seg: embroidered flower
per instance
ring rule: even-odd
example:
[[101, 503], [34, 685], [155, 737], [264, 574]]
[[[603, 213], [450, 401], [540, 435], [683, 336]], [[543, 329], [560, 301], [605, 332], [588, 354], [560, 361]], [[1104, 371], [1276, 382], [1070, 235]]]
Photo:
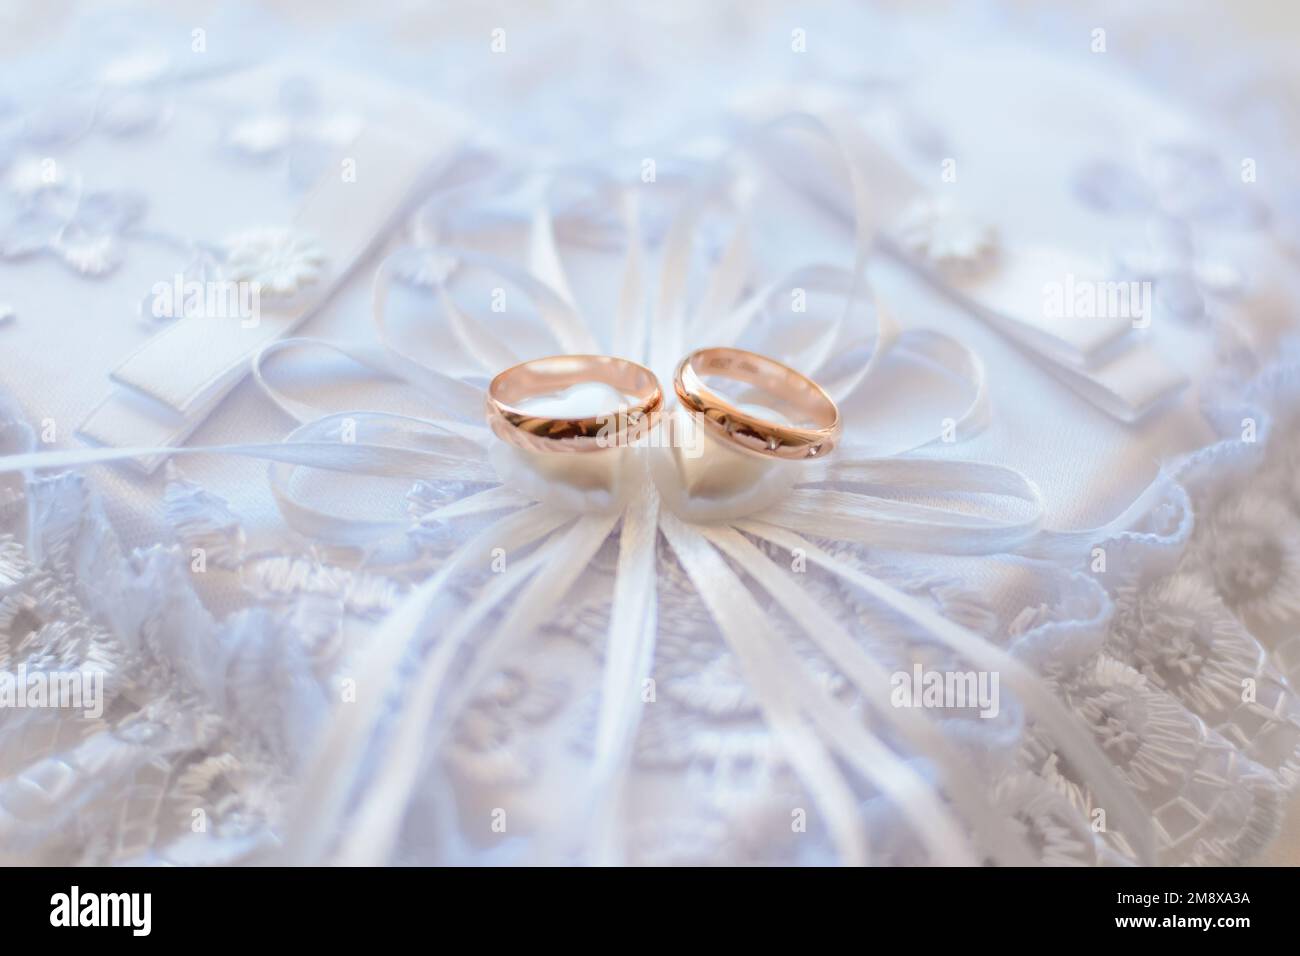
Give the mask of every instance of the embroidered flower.
[[395, 277], [406, 284], [418, 288], [436, 288], [444, 284], [459, 265], [455, 258], [439, 251], [412, 246], [397, 251], [389, 258], [388, 263]]
[[1300, 526], [1285, 506], [1259, 495], [1247, 494], [1220, 505], [1212, 513], [1198, 537], [1198, 545], [1221, 597], [1249, 625], [1253, 622], [1276, 625], [1300, 619]]
[[0, 533], [0, 591], [16, 585], [24, 579], [31, 569], [30, 565], [26, 560], [23, 546], [12, 534]]
[[1117, 275], [1154, 283], [1157, 304], [1173, 316], [1188, 321], [1199, 320], [1206, 315], [1207, 299], [1236, 300], [1243, 294], [1246, 284], [1244, 272], [1231, 261], [1207, 254], [1201, 244], [1197, 243], [1188, 224], [1179, 220], [1164, 219], [1153, 221], [1148, 228], [1148, 241], [1146, 247], [1120, 250], [1115, 254]]
[[237, 282], [259, 283], [264, 294], [287, 297], [315, 283], [321, 278], [326, 260], [323, 248], [315, 237], [286, 228], [264, 227], [241, 233], [229, 238], [224, 244], [226, 256], [224, 270], [227, 279]]
[[940, 271], [967, 276], [982, 273], [990, 267], [996, 258], [998, 247], [996, 234], [992, 228], [964, 215], [948, 198], [926, 198], [912, 204], [904, 212], [894, 227], [893, 234], [907, 252], [928, 262]]
[[322, 108], [317, 91], [309, 81], [291, 77], [282, 84], [276, 106], [268, 110], [251, 113], [234, 124], [226, 134], [227, 144], [238, 153], [250, 159], [267, 160], [278, 157], [286, 159], [290, 178], [299, 185], [306, 185], [318, 178], [333, 155], [342, 147], [353, 141], [361, 130], [362, 120], [354, 114], [340, 111], [327, 112]]
[[[1104, 754], [1139, 793], [1175, 787], [1195, 768], [1201, 740], [1193, 717], [1170, 696], [1151, 685], [1142, 675], [1120, 661], [1101, 653], [1093, 665], [1079, 670], [1061, 685], [1070, 706], [1087, 722]], [[1091, 781], [1082, 778], [1055, 750], [1037, 730], [1033, 732], [1027, 746], [1031, 762], [1045, 778], [1071, 797], [1076, 806], [1088, 807]]]
[[123, 257], [123, 238], [144, 213], [145, 201], [141, 195], [132, 191], [84, 192], [79, 178], [51, 159], [32, 159], [17, 164], [8, 177], [7, 205], [11, 211], [5, 224], [0, 227], [0, 258], [17, 259], [39, 254], [53, 254], [80, 275], [101, 277], [117, 268]]
[[233, 569], [241, 563], [244, 557], [245, 533], [239, 518], [232, 512], [224, 499], [212, 494], [195, 484], [175, 476], [173, 469], [163, 495], [164, 513], [177, 538], [193, 556], [202, 556], [205, 567], [209, 562], [215, 567]]
[[1109, 160], [1090, 162], [1081, 167], [1074, 178], [1077, 197], [1097, 211], [1113, 215], [1136, 215], [1148, 218], [1148, 242], [1144, 248], [1116, 250], [1114, 256], [1119, 274], [1155, 283], [1157, 303], [1170, 314], [1185, 321], [1198, 321], [1206, 317], [1206, 298], [1237, 299], [1245, 287], [1245, 274], [1234, 262], [1206, 253], [1204, 244], [1195, 240], [1194, 229], [1219, 232], [1224, 228], [1258, 228], [1267, 219], [1263, 206], [1234, 185], [1221, 158], [1209, 150], [1186, 144], [1164, 144], [1149, 151], [1139, 169]]
[[9, 646], [16, 647], [30, 635], [40, 630], [46, 624], [46, 615], [37, 598], [27, 593], [16, 593], [0, 600], [0, 637], [9, 638]]
[[1097, 861], [1096, 847], [1089, 828], [1087, 816], [1079, 813], [1059, 791], [1052, 788], [1039, 775], [1023, 772], [1014, 772], [1000, 779], [994, 789], [991, 802], [1012, 818], [1031, 848], [1035, 850], [1044, 866], [1071, 866], [1094, 865]]
[[1264, 211], [1260, 204], [1234, 185], [1221, 158], [1207, 149], [1189, 144], [1163, 144], [1149, 151], [1138, 169], [1110, 159], [1085, 163], [1074, 176], [1076, 193], [1082, 201], [1100, 212], [1115, 215], [1140, 215], [1164, 217], [1210, 226], [1253, 228], [1264, 222]]
[[1108, 647], [1123, 659], [1131, 661], [1151, 683], [1169, 692], [1202, 717], [1213, 720], [1241, 704], [1242, 680], [1259, 676], [1259, 646], [1244, 633], [1239, 622], [1230, 614], [1207, 581], [1197, 574], [1185, 571], [1169, 576], [1146, 588], [1124, 587], [1121, 591]]

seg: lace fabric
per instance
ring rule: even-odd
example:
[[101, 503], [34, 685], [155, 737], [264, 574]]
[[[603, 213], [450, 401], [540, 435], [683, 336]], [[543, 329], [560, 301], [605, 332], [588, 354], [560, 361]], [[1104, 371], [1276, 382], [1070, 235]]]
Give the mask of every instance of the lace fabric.
[[[478, 512], [446, 520], [442, 509], [484, 490], [478, 473], [415, 480], [405, 487], [401, 560], [276, 529], [182, 460], [159, 481], [156, 535], [131, 528], [129, 547], [106, 516], [115, 484], [78, 472], [0, 478], [0, 672], [95, 672], [105, 681], [102, 720], [59, 708], [10, 709], [0, 715], [0, 863], [236, 863], [275, 859], [303, 796], [298, 787], [329, 719], [367, 690], [354, 684], [377, 631], [490, 517]], [[1252, 860], [1276, 833], [1297, 776], [1300, 597], [1300, 365], [1292, 348], [1256, 366], [1231, 311], [1244, 297], [1236, 264], [1204, 236], [1228, 223], [1258, 231], [1269, 222], [1256, 208], [1223, 203], [1222, 168], [1191, 148], [1165, 158], [1196, 174], [1188, 203], [1162, 179], [1117, 163], [1080, 162], [1075, 188], [1101, 219], [1128, 215], [1182, 223], [1128, 258], [1147, 269], [1181, 331], [1212, 339], [1224, 377], [1201, 385], [1201, 423], [1220, 438], [1169, 463], [1156, 500], [1137, 518], [1051, 560], [1020, 550], [961, 561], [809, 536], [839, 563], [889, 584], [1028, 666], [1082, 725], [1154, 825], [1159, 864], [1231, 864]], [[408, 754], [417, 778], [388, 862], [486, 864], [585, 860], [576, 848], [590, 805], [577, 785], [597, 760], [602, 688], [620, 566], [621, 528], [597, 542], [579, 587], [498, 664], [484, 639], [512, 620], [509, 604], [490, 610], [452, 663], [435, 735]], [[656, 536], [652, 557], [657, 619], [653, 661], [613, 831], [623, 860], [641, 864], [836, 862], [841, 846], [767, 717], [769, 705], [669, 540]], [[977, 791], [1040, 862], [1052, 865], [1125, 864], [1139, 857], [1126, 829], [1020, 698], [1006, 689], [995, 719], [941, 715], [933, 722], [974, 772], [962, 784]], [[96, 281], [130, 266], [123, 251], [141, 238], [139, 197], [74, 190], [68, 178], [25, 193], [18, 174], [8, 180], [24, 229], [5, 249]], [[348, 119], [292, 83], [267, 116], [251, 108], [222, 119], [236, 161], [260, 156], [293, 189], [312, 178]], [[798, 583], [885, 672], [969, 669], [974, 664], [916, 629], [843, 577], [810, 563]], [[923, 781], [943, 793], [940, 761], [890, 724], [775, 597], [757, 587], [747, 591], [819, 692]], [[34, 142], [147, 132], [171, 107], [165, 83], [160, 95], [47, 113], [63, 123], [24, 126]], [[851, 792], [872, 864], [934, 862], [899, 803], [860, 779]], [[488, 571], [456, 579], [445, 607], [402, 658], [403, 675], [416, 674], [461, 614], [495, 585]], [[494, 223], [465, 203], [418, 214], [410, 233]], [[41, 423], [0, 404], [0, 450], [25, 452]], [[581, 202], [557, 205], [556, 233], [592, 242], [593, 211]], [[430, 256], [413, 256], [397, 279], [436, 290], [446, 278]], [[216, 268], [215, 251], [176, 236], [152, 237], [192, 258], [185, 272]], [[926, 218], [920, 248], [988, 252], [988, 233], [942, 245]], [[712, 264], [724, 259], [728, 242], [706, 221], [695, 244]], [[767, 561], [790, 567], [789, 550], [742, 529], [740, 533]], [[399, 728], [404, 700], [384, 700], [375, 741]], [[654, 206], [644, 209], [643, 235], [657, 246], [671, 229]], [[362, 756], [362, 776], [382, 765], [382, 746]], [[1001, 348], [984, 330], [969, 329], [981, 352]], [[1034, 379], [1043, 394], [1060, 385]]]
[[[273, 848], [296, 772], [347, 668], [349, 627], [387, 612], [405, 584], [307, 554], [245, 555], [239, 520], [226, 504], [179, 478], [167, 487], [174, 541], [128, 552], [120, 548], [84, 478], [65, 474], [28, 481], [10, 498], [0, 539], [0, 629], [5, 670], [100, 670], [105, 676], [105, 722], [47, 709], [7, 714], [0, 746], [5, 762], [0, 804], [9, 861], [46, 863], [221, 862], [253, 858]], [[1209, 452], [1202, 453], [1140, 529], [1100, 544], [1112, 560], [1105, 573], [1057, 574], [1048, 600], [1007, 617], [957, 578], [875, 565], [869, 553], [842, 546], [841, 553], [1042, 669], [1158, 823], [1161, 863], [1237, 863], [1252, 858], [1275, 831], [1300, 758], [1300, 707], [1293, 692], [1297, 504], [1291, 487], [1297, 442], [1286, 388], [1255, 396], [1283, 413], [1235, 480], [1197, 480]], [[660, 547], [656, 564], [662, 612], [653, 676], [657, 689], [634, 748], [634, 793], [673, 789], [672, 801], [634, 800], [627, 823], [629, 859], [635, 862], [797, 862], [828, 858], [826, 845], [787, 837], [791, 809], [807, 803], [766, 728], [742, 672], [671, 553]], [[535, 806], [563, 814], [546, 796], [559, 776], [588, 757], [615, 563], [612, 540], [593, 561], [583, 600], [568, 603], [521, 658], [476, 689], [429, 774], [445, 779], [461, 806], [517, 803], [520, 791], [535, 793]], [[1088, 787], [1013, 705], [995, 720], [944, 720], [944, 734], [976, 755], [993, 803], [1021, 827], [1044, 863], [1093, 863], [1128, 859], [1132, 849], [1105, 827]], [[817, 598], [860, 623], [853, 633], [890, 668], [952, 665], [937, 648], [914, 645], [897, 623], [830, 575], [810, 574], [807, 583]], [[255, 605], [219, 622], [204, 610], [191, 585], [186, 549], [201, 540], [212, 560], [238, 572]], [[492, 859], [500, 850], [473, 847], [471, 827], [453, 847], [437, 843], [411, 809], [402, 859]], [[818, 652], [792, 630], [790, 636], [828, 694], [853, 704], [854, 690]], [[873, 845], [875, 863], [916, 863], [926, 858], [913, 843], [895, 838]], [[897, 833], [890, 803], [866, 796], [873, 833]], [[1259, 381], [1293, 381], [1280, 365]], [[14, 434], [22, 427], [10, 410], [0, 426]], [[536, 841], [553, 824], [539, 808]], [[429, 506], [427, 485], [419, 485], [411, 500]]]

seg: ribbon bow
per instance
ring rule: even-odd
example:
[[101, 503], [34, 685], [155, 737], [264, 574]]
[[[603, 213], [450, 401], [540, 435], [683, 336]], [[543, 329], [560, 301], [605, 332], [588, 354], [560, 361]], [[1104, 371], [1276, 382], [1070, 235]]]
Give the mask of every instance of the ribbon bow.
[[[980, 861], [957, 817], [970, 826], [982, 851], [1007, 864], [1035, 862], [1026, 842], [971, 781], [977, 772], [925, 714], [889, 705], [889, 674], [753, 537], [800, 555], [904, 618], [924, 637], [1001, 676], [1129, 833], [1141, 860], [1152, 860], [1152, 834], [1137, 801], [1084, 727], [1025, 664], [889, 584], [832, 554], [813, 539], [863, 543], [890, 550], [963, 555], [1007, 553], [1041, 540], [1042, 499], [1031, 481], [1007, 467], [902, 454], [939, 440], [939, 431], [889, 443], [856, 444], [852, 428], [835, 459], [810, 464], [781, 503], [731, 520], [701, 523], [664, 509], [647, 467], [619, 507], [590, 509], [502, 484], [489, 456], [495, 440], [482, 423], [482, 378], [523, 358], [509, 340], [471, 317], [456, 298], [457, 279], [474, 272], [508, 284], [527, 299], [558, 352], [604, 352], [571, 294], [558, 248], [551, 190], [542, 184], [531, 220], [528, 268], [433, 237], [429, 245], [400, 250], [382, 263], [375, 278], [373, 309], [379, 348], [300, 338], [274, 342], [256, 356], [252, 373], [273, 400], [302, 424], [282, 443], [171, 449], [91, 449], [0, 458], [0, 471], [79, 466], [151, 454], [229, 453], [269, 459], [269, 482], [288, 524], [314, 538], [366, 547], [377, 564], [419, 563], [402, 522], [341, 516], [302, 500], [295, 477], [299, 468], [489, 486], [432, 511], [426, 523], [504, 513], [464, 542], [385, 619], [372, 638], [357, 681], [370, 692], [335, 713], [302, 784], [303, 805], [286, 822], [285, 858], [293, 862], [380, 863], [388, 858], [418, 774], [420, 745], [436, 745], [474, 688], [545, 622], [616, 527], [619, 531], [618, 557], [592, 770], [585, 787], [595, 814], [559, 827], [552, 839], [598, 863], [618, 861], [615, 821], [655, 646], [656, 535], [662, 532], [751, 683], [774, 736], [822, 812], [843, 861], [865, 863], [866, 840], [856, 800], [836, 757], [893, 801], [936, 862], [966, 865]], [[755, 289], [745, 204], [719, 188], [720, 176], [704, 177], [683, 199], [664, 240], [651, 323], [646, 322], [645, 258], [635, 189], [611, 187], [627, 249], [610, 340], [612, 353], [645, 359], [662, 375], [691, 344], [746, 344], [779, 358], [817, 378], [841, 404], [858, 397], [887, 360], [937, 368], [968, 391], [967, 407], [946, 424], [964, 435], [987, 419], [983, 365], [967, 347], [934, 331], [900, 331], [871, 297], [863, 276], [871, 241], [868, 195], [841, 131], [802, 115], [761, 131], [736, 154], [761, 149], [765, 138], [793, 126], [829, 142], [848, 173], [857, 227], [852, 267], [809, 265]], [[271, 356], [301, 349], [328, 349], [415, 389], [441, 414], [427, 417], [358, 410], [332, 412], [291, 397], [271, 383]], [[935, 763], [952, 808], [926, 779], [823, 690], [760, 607], [737, 571], [748, 576], [850, 680], [879, 719]], [[434, 360], [420, 361], [395, 342], [387, 319], [390, 286], [417, 264], [441, 305], [449, 340]], [[736, 222], [694, 305], [687, 301], [700, 218], [721, 200]], [[799, 340], [783, 339], [774, 299], [794, 289], [843, 300], [814, 336], [803, 316]], [[496, 547], [518, 556], [465, 606], [456, 608], [449, 584], [466, 571], [486, 566]], [[365, 785], [357, 787], [363, 758], [382, 723], [387, 739]], [[906, 500], [917, 488], [962, 502], [949, 506]], [[472, 646], [473, 658], [453, 688], [447, 679]], [[428, 621], [450, 622], [426, 651]], [[401, 687], [403, 704], [385, 724], [390, 694]], [[998, 504], [1007, 497], [1020, 503], [1009, 515]]]

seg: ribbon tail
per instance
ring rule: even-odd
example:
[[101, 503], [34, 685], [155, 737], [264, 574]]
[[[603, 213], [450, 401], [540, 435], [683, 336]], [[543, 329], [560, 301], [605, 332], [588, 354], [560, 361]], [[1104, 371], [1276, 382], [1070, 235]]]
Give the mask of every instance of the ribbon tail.
[[[500, 666], [504, 646], [525, 641], [569, 590], [614, 527], [618, 515], [581, 517], [552, 547], [537, 551], [508, 568], [458, 617], [456, 626], [448, 632], [424, 662], [398, 724], [384, 764], [376, 775], [335, 861], [345, 865], [380, 865], [387, 860], [397, 839], [403, 815], [418, 778], [423, 739], [435, 748], [468, 698], [481, 686], [483, 679]], [[439, 726], [430, 732], [429, 722], [452, 664], [483, 620], [523, 582], [532, 579], [518, 596], [505, 617], [483, 645], [475, 649], [472, 665], [459, 683], [462, 690], [450, 698]], [[542, 565], [552, 569], [552, 573], [533, 577]]]
[[881, 549], [940, 554], [992, 554], [1010, 551], [1022, 544], [1034, 533], [1038, 518], [1001, 522], [979, 515], [974, 515], [826, 489], [796, 489], [789, 494], [786, 501], [760, 513], [757, 520], [819, 537], [864, 543]]
[[167, 457], [208, 454], [225, 454], [322, 469], [398, 478], [441, 478], [470, 481], [497, 481], [496, 473], [487, 463], [459, 460], [451, 456], [404, 447], [335, 441], [286, 441], [281, 442], [201, 446], [127, 448], [95, 447], [29, 453], [0, 457], [0, 474], [48, 468], [66, 469], [113, 463], [159, 455]]
[[620, 538], [620, 549], [602, 682], [592, 774], [592, 821], [590, 825], [593, 861], [601, 865], [620, 865], [623, 861], [616, 827], [636, 734], [643, 711], [642, 683], [650, 675], [654, 653], [657, 618], [656, 571], [655, 567], [659, 503], [653, 484], [647, 481], [643, 495], [638, 495], [624, 515]]
[[543, 564], [542, 555], [535, 553], [522, 560], [515, 562], [490, 582], [472, 604], [458, 614], [457, 623], [443, 636], [425, 659], [407, 692], [383, 761], [372, 776], [332, 861], [335, 865], [378, 866], [386, 862], [396, 841], [403, 815], [421, 768], [424, 739], [444, 678], [482, 620]]
[[627, 190], [623, 195], [623, 211], [628, 244], [622, 282], [616, 315], [613, 339], [613, 354], [617, 356], [639, 356], [645, 352], [645, 315], [643, 257], [637, 194], [634, 190]]
[[701, 335], [708, 336], [707, 323], [713, 320], [715, 316], [726, 315], [739, 299], [749, 276], [751, 259], [748, 222], [742, 220], [737, 226], [731, 239], [710, 276], [708, 284], [689, 324], [689, 329], [697, 338]]
[[667, 375], [683, 354], [686, 328], [686, 297], [695, 222], [699, 214], [699, 207], [689, 202], [683, 202], [672, 222], [661, 255], [661, 265], [658, 290], [653, 319], [654, 334], [651, 338], [651, 367], [659, 374]]
[[[295, 399], [271, 382], [268, 376], [268, 362], [272, 357], [288, 351], [313, 349], [333, 352], [372, 372], [380, 378], [407, 383], [429, 395], [438, 408], [476, 416], [482, 409], [483, 393], [475, 387], [427, 368], [407, 357], [398, 359], [394, 349], [387, 345], [371, 346], [307, 337], [293, 337], [269, 343], [255, 354], [252, 361], [252, 375], [255, 382], [272, 402], [301, 425], [352, 413], [325, 408]], [[446, 418], [410, 419], [437, 428], [480, 448], [491, 434], [482, 423]]]
[[550, 295], [538, 295], [537, 300], [542, 319], [550, 328], [565, 351], [578, 354], [600, 351], [588, 324], [578, 311], [577, 300], [569, 285], [558, 246], [549, 197], [549, 184], [541, 183], [539, 200], [530, 220], [527, 276], [530, 282], [547, 291]]
[[1024, 703], [1030, 714], [1041, 723], [1082, 778], [1088, 781], [1104, 807], [1129, 830], [1140, 866], [1155, 864], [1154, 835], [1150, 820], [1138, 800], [1090, 735], [1036, 674], [1010, 654], [970, 633], [929, 607], [890, 586], [839, 561], [801, 535], [758, 521], [743, 521], [736, 526], [789, 550], [800, 548], [808, 559], [865, 591], [886, 606], [926, 628], [928, 633], [979, 666], [1000, 673]]
[[1120, 514], [1101, 525], [1085, 529], [1071, 530], [1044, 529], [1017, 549], [1019, 553], [1035, 558], [1059, 561], [1077, 561], [1099, 542], [1122, 535], [1137, 526], [1156, 506], [1165, 501], [1176, 484], [1174, 477], [1162, 471]]
[[323, 736], [301, 786], [303, 799], [298, 813], [292, 816], [285, 840], [284, 857], [289, 864], [313, 864], [323, 859], [341, 820], [367, 744], [381, 718], [394, 679], [412, 643], [417, 639], [431, 610], [443, 595], [446, 584], [460, 570], [486, 558], [502, 539], [521, 545], [545, 536], [569, 519], [534, 508], [504, 517], [483, 530], [450, 557], [444, 567], [415, 590], [386, 619], [370, 641], [363, 668], [355, 684], [361, 692], [354, 703], [339, 706]]
[[533, 504], [534, 500], [505, 485], [497, 485], [469, 495], [429, 512], [423, 520], [444, 520], [450, 518], [485, 514], [509, 508], [517, 508]]
[[[895, 805], [937, 864], [974, 866], [975, 862], [966, 835], [931, 786], [917, 771], [869, 732], [810, 678], [802, 663], [789, 645], [768, 628], [769, 651], [789, 682], [803, 699], [806, 712], [832, 748]], [[746, 544], [738, 533], [729, 529], [708, 528], [700, 533], [716, 545], [720, 540], [727, 545], [719, 549], [729, 554], [739, 539]], [[754, 567], [769, 579], [773, 565], [760, 557], [768, 567]]]
[[840, 859], [849, 866], [867, 864], [866, 834], [858, 809], [858, 800], [823, 743], [802, 713], [791, 691], [788, 674], [766, 653], [764, 645], [754, 641], [753, 635], [767, 634], [771, 626], [753, 604], [751, 595], [718, 554], [700, 534], [669, 513], [662, 514], [660, 527], [752, 684], [773, 735], [825, 818]]
[[734, 529], [718, 527], [705, 531], [706, 536], [769, 593], [861, 692], [865, 702], [920, 752], [940, 766], [947, 782], [947, 794], [969, 820], [984, 852], [1003, 865], [1031, 866], [1037, 862], [1028, 844], [995, 810], [978, 787], [965, 785], [976, 778], [976, 769], [957, 748], [953, 747], [935, 724], [917, 711], [885, 705], [890, 693], [890, 676], [857, 643], [835, 618], [803, 589], [794, 584], [782, 568]]
[[535, 579], [520, 595], [494, 633], [475, 654], [474, 661], [463, 680], [458, 682], [460, 691], [449, 700], [449, 716], [458, 713], [477, 690], [477, 685], [501, 665], [502, 651], [522, 643], [540, 627], [550, 613], [565, 597], [581, 575], [585, 572], [596, 553], [612, 532], [619, 518], [618, 513], [581, 516], [563, 541], [547, 551], [545, 556], [548, 572], [547, 577]]
[[573, 312], [573, 318], [580, 324], [584, 323], [577, 310], [576, 299], [569, 284], [557, 245], [552, 214], [546, 198], [547, 186], [541, 185], [542, 198], [537, 202], [531, 218], [529, 232], [528, 259], [529, 272], [541, 282], [545, 283]]

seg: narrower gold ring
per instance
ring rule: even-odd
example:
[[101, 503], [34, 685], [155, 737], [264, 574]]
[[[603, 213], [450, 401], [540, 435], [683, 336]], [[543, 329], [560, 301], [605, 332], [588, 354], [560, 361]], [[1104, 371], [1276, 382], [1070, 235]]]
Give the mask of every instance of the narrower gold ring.
[[[664, 398], [657, 378], [649, 369], [628, 360], [600, 355], [559, 355], [524, 362], [500, 372], [488, 386], [486, 404], [487, 421], [496, 436], [525, 450], [549, 453], [577, 453], [629, 446], [648, 434], [658, 420]], [[602, 415], [580, 418], [547, 418], [516, 406], [527, 399], [562, 391], [574, 385], [589, 382], [605, 383], [623, 395], [628, 401]]]
[[[674, 375], [675, 391], [685, 409], [700, 416], [713, 433], [746, 453], [768, 458], [799, 460], [825, 457], [839, 440], [841, 425], [838, 407], [826, 391], [810, 378], [766, 356], [740, 349], [721, 347], [696, 350], [681, 360]], [[775, 422], [744, 411], [704, 384], [704, 376], [720, 376], [751, 385], [776, 398], [791, 414], [791, 420], [807, 422], [807, 426]]]

